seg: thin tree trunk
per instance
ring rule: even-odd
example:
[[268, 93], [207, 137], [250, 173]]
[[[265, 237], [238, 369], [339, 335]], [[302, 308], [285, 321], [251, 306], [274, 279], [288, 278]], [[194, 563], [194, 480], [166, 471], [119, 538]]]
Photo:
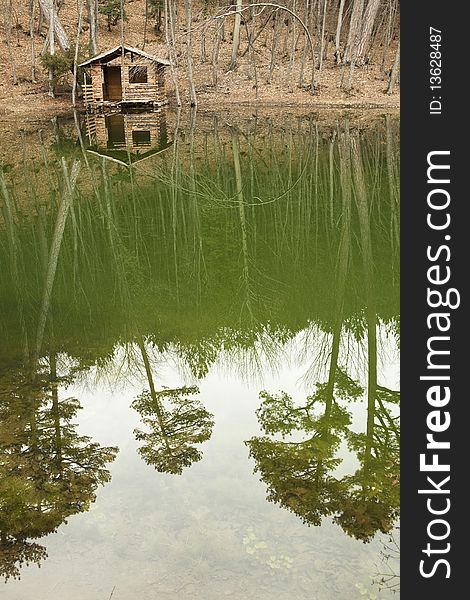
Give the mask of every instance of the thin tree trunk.
[[279, 27], [278, 23], [279, 19], [279, 14], [277, 10], [273, 14], [273, 18], [274, 22], [273, 27], [273, 39], [271, 51], [271, 57], [269, 73], [269, 77], [268, 81], [271, 82], [273, 74], [275, 63], [275, 52], [276, 52], [279, 35], [278, 36]]
[[174, 39], [174, 35], [173, 12], [172, 12], [169, 4], [170, 0], [165, 0], [165, 30], [166, 42], [169, 49], [170, 63], [170, 72], [175, 89], [176, 103], [179, 108], [181, 105], [181, 100], [178, 82], [175, 70], [177, 64], [177, 60]]
[[400, 228], [399, 191], [399, 178], [396, 171], [397, 162], [395, 156], [395, 147], [392, 130], [390, 115], [385, 115], [386, 142], [386, 158], [390, 206], [390, 234], [391, 246], [395, 253], [399, 254], [400, 240], [399, 236]]
[[149, 0], [146, 0], [145, 7], [144, 29], [143, 36], [143, 42], [142, 49], [145, 50], [145, 47], [147, 39], [148, 16], [149, 12]]
[[241, 18], [242, 0], [237, 0], [236, 9], [235, 19], [233, 32], [233, 36], [232, 51], [230, 68], [231, 70], [236, 67], [239, 47], [240, 41], [240, 30]]
[[64, 159], [62, 163], [64, 173], [65, 187], [55, 225], [51, 248], [48, 259], [47, 270], [40, 310], [36, 338], [35, 353], [33, 359], [33, 370], [35, 370], [38, 362], [42, 345], [47, 316], [49, 312], [50, 304], [62, 240], [68, 213], [71, 205], [74, 190], [80, 169], [80, 161], [76, 160], [73, 165], [69, 176]]
[[[49, 40], [49, 52], [51, 56], [55, 55], [54, 25], [55, 15], [55, 6], [52, 4], [53, 0], [51, 0], [51, 9], [49, 15], [50, 15], [49, 30], [48, 38]], [[48, 74], [49, 88], [49, 94], [52, 98], [55, 96], [54, 85], [54, 72], [52, 66], [50, 66]]]
[[384, 46], [382, 59], [381, 66], [381, 73], [385, 75], [387, 70], [388, 58], [390, 47], [391, 42], [393, 37], [393, 31], [395, 22], [396, 10], [396, 0], [390, 0], [389, 5], [387, 25], [385, 34], [384, 38]]
[[318, 67], [321, 74], [324, 57], [325, 45], [325, 37], [326, 15], [328, 3], [328, 0], [323, 0], [323, 13], [322, 17], [321, 36], [320, 48], [319, 61], [319, 65]]
[[89, 40], [90, 51], [92, 55], [96, 55], [98, 51], [97, 40], [97, 32], [96, 11], [95, 0], [88, 0], [88, 10], [89, 24], [89, 28], [90, 42]]
[[341, 53], [340, 49], [341, 39], [341, 33], [343, 17], [344, 10], [345, 0], [341, 0], [339, 9], [338, 14], [337, 26], [336, 30], [335, 43], [335, 55], [336, 63], [339, 64], [341, 63]]
[[80, 0], [80, 4], [78, 20], [77, 33], [75, 48], [74, 60], [73, 69], [73, 76], [72, 99], [72, 103], [75, 108], [76, 102], [77, 76], [77, 68], [79, 49], [80, 36], [81, 32], [84, 3], [85, 0]]
[[390, 95], [393, 93], [394, 87], [399, 73], [400, 57], [400, 43], [399, 41], [397, 48], [390, 76], [389, 85], [387, 90], [387, 94]]
[[[296, 21], [297, 20], [293, 19], [292, 24], [292, 38], [291, 53], [289, 71], [290, 71], [289, 80], [289, 90], [292, 94], [293, 90], [293, 86], [294, 66], [295, 62], [296, 40]], [[292, 7], [293, 12], [296, 12], [297, 8], [296, 4], [296, 0], [293, 0], [293, 9]]]
[[369, 0], [364, 13], [362, 31], [358, 47], [357, 64], [361, 65], [365, 63], [367, 59], [367, 54], [372, 33], [377, 14], [381, 0]]
[[186, 41], [187, 45], [187, 67], [188, 79], [190, 98], [190, 103], [192, 107], [197, 107], [197, 98], [194, 83], [193, 76], [192, 53], [192, 4], [191, 0], [185, 0], [186, 17], [187, 23], [186, 25], [187, 29]]
[[122, 68], [124, 68], [124, 47], [125, 41], [124, 20], [124, 1], [126, 0], [120, 0], [120, 13], [121, 45], [121, 50]]
[[16, 63], [14, 57], [11, 47], [11, 39], [12, 25], [11, 21], [12, 9], [12, 0], [8, 0], [8, 4], [5, 4], [4, 25], [5, 29], [5, 33], [8, 51], [12, 77], [13, 84], [17, 85], [18, 81], [17, 80]]
[[[303, 51], [301, 63], [300, 70], [298, 85], [300, 89], [303, 85], [303, 78], [305, 67], [306, 62], [308, 54], [308, 40], [305, 38], [304, 50]], [[305, 21], [308, 26], [309, 23], [309, 17], [311, 9], [311, 0], [307, 0], [306, 3], [305, 17]]]
[[243, 274], [242, 278], [244, 285], [244, 294], [245, 298], [243, 303], [247, 310], [250, 320], [253, 320], [254, 316], [252, 302], [254, 294], [251, 288], [250, 265], [246, 217], [245, 212], [245, 201], [243, 191], [243, 184], [240, 161], [240, 155], [238, 135], [236, 131], [232, 129], [232, 148], [235, 174], [236, 192], [238, 200], [239, 217], [241, 234], [243, 263]]
[[57, 372], [57, 357], [55, 353], [51, 353], [49, 358], [50, 370], [50, 376], [52, 403], [52, 409], [51, 411], [53, 415], [54, 425], [54, 432], [56, 457], [58, 472], [61, 473], [63, 468], [62, 459], [62, 439], [60, 419], [60, 411], [59, 396]]
[[[54, 30], [54, 34], [59, 46], [62, 51], [66, 52], [70, 47], [70, 42], [66, 33], [56, 13], [56, 12], [53, 0], [38, 0], [41, 10], [41, 14], [43, 14], [46, 19], [47, 23], [53, 22]], [[54, 19], [51, 19], [51, 11], [54, 15]]]
[[34, 25], [35, 7], [35, 0], [30, 0], [29, 7], [29, 27], [31, 43], [31, 79], [32, 83], [36, 83], [36, 73], [35, 50]]
[[217, 87], [218, 79], [218, 63], [220, 48], [221, 43], [223, 35], [223, 27], [224, 21], [220, 21], [222, 22], [218, 25], [215, 43], [213, 47], [212, 58], [212, 82], [214, 87]]
[[206, 41], [206, 36], [207, 24], [205, 23], [202, 27], [200, 44], [201, 52], [201, 63], [203, 64], [207, 62]]

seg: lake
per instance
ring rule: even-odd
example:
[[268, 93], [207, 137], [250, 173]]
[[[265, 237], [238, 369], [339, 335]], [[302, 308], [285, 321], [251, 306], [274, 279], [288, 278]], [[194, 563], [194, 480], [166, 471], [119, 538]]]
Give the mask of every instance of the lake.
[[399, 590], [399, 121], [393, 114], [277, 112], [248, 113], [74, 115], [18, 131], [15, 153], [3, 146], [0, 179], [0, 573], [6, 581], [2, 596], [9, 600], [221, 600], [321, 600], [388, 599]]

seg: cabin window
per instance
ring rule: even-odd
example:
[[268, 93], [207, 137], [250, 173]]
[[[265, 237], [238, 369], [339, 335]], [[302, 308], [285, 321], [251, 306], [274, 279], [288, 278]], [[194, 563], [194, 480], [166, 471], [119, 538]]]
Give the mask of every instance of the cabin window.
[[147, 70], [147, 66], [133, 66], [129, 68], [129, 84], [147, 83], [148, 79]]
[[151, 135], [149, 130], [138, 130], [132, 132], [133, 145], [136, 146], [149, 146], [151, 141]]

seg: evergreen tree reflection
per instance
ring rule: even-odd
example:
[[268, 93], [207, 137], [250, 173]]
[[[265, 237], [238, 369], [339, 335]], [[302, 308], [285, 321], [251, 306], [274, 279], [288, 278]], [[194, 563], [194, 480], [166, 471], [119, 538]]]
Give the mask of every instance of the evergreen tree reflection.
[[56, 371], [56, 356], [51, 356], [49, 360], [49, 374], [40, 368], [33, 378], [25, 376], [28, 371], [21, 365], [4, 370], [0, 375], [0, 573], [4, 578], [19, 578], [21, 565], [34, 562], [38, 564], [47, 557], [45, 547], [33, 541], [53, 532], [70, 516], [87, 510], [95, 499], [97, 487], [111, 480], [107, 465], [114, 460], [118, 449], [114, 447], [104, 447], [77, 432], [77, 425], [73, 422], [81, 406], [76, 398], [60, 399], [58, 389], [59, 383], [66, 383], [65, 379], [58, 377]]
[[154, 466], [157, 471], [174, 474], [181, 474], [183, 469], [202, 459], [202, 453], [196, 445], [207, 441], [211, 436], [214, 423], [213, 415], [206, 410], [200, 401], [193, 397], [200, 390], [195, 386], [185, 386], [174, 389], [156, 390], [148, 354], [143, 340], [141, 337], [138, 343], [144, 364], [149, 385], [149, 390], [145, 390], [133, 401], [132, 406], [142, 417], [142, 423], [148, 428], [147, 432], [136, 428], [135, 432], [136, 440], [144, 442], [138, 451], [147, 463]]

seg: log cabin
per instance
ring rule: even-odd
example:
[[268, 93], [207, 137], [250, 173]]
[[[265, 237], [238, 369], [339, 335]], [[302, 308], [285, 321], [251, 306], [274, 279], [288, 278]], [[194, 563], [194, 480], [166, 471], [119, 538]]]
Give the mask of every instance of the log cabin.
[[136, 105], [157, 107], [168, 103], [165, 91], [165, 69], [171, 64], [168, 60], [153, 56], [139, 49], [124, 45], [120, 45], [95, 56], [78, 65], [90, 72], [86, 78], [83, 87], [84, 102], [87, 109], [103, 109], [109, 106], [129, 106]]

